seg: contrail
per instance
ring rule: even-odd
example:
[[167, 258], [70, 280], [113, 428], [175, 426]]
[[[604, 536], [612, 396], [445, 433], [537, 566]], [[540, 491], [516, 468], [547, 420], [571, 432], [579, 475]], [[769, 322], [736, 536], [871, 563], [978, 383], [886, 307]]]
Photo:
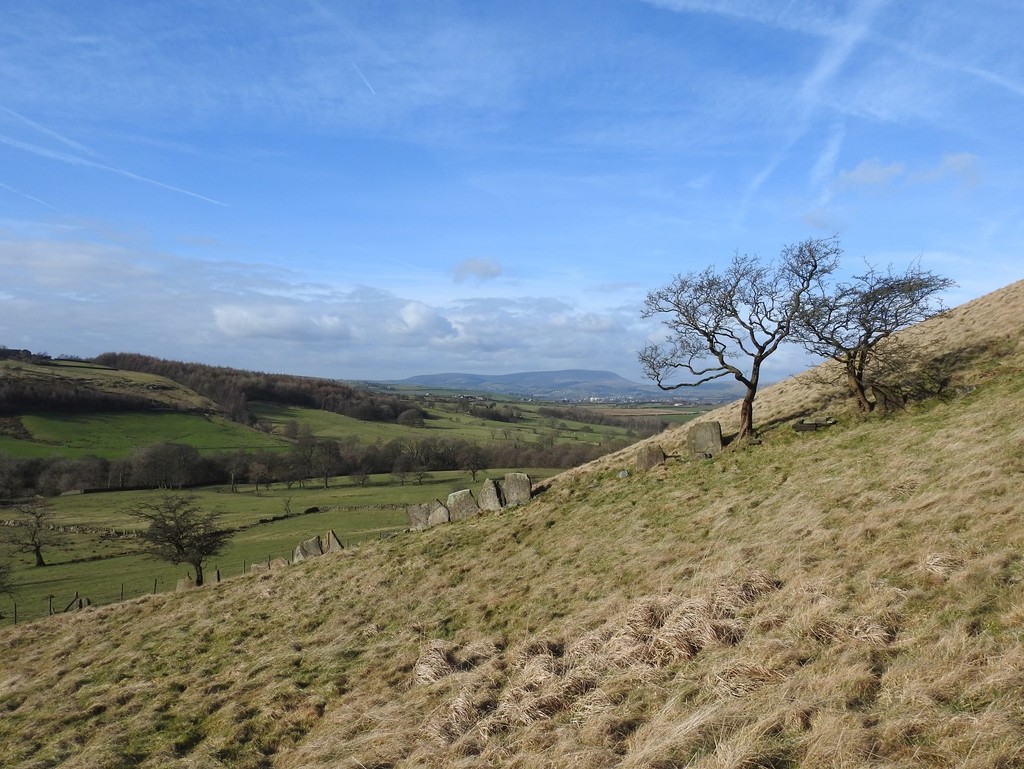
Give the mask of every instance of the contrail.
[[376, 92], [360, 68], [352, 61], [352, 65], [363, 81], [369, 90], [376, 96]]
[[91, 156], [96, 156], [97, 153], [89, 148], [79, 143], [8, 108], [0, 106], [0, 111], [8, 114], [37, 130], [78, 151]]
[[42, 200], [33, 196], [18, 190], [0, 182], [0, 188], [37, 203], [58, 213], [60, 210]]
[[27, 152], [46, 158], [74, 165], [89, 167], [117, 174], [121, 176], [199, 199], [218, 206], [229, 207], [226, 203], [180, 188], [121, 169], [71, 155], [66, 153], [50, 150], [30, 144], [22, 142], [0, 135], [0, 143]]

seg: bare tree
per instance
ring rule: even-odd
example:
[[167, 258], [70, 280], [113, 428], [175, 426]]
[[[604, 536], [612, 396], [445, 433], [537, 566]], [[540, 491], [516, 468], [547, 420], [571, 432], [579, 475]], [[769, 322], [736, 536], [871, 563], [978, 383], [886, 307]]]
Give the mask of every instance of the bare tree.
[[841, 369], [840, 376], [845, 379], [862, 412], [871, 412], [879, 404], [879, 393], [898, 385], [897, 380], [909, 370], [917, 356], [906, 344], [883, 343], [895, 333], [944, 311], [937, 294], [955, 285], [953, 281], [922, 269], [917, 261], [901, 273], [894, 272], [891, 264], [884, 273], [869, 264], [866, 273], [832, 287], [818, 286], [802, 305], [795, 336], [813, 354], [839, 362]]
[[[841, 250], [835, 237], [827, 239], [809, 239], [783, 248], [777, 262], [765, 262], [755, 256], [737, 254], [721, 273], [712, 268], [677, 276], [670, 286], [648, 293], [643, 314], [644, 318], [661, 317], [670, 333], [664, 345], [650, 344], [637, 354], [646, 374], [664, 391], [696, 386], [729, 376], [747, 388], [741, 404], [739, 439], [754, 435], [753, 406], [760, 381], [761, 365], [789, 338], [808, 292], [836, 269]], [[686, 381], [670, 382], [680, 374]]]
[[413, 467], [412, 458], [407, 454], [403, 452], [398, 455], [395, 459], [392, 470], [392, 476], [404, 487], [407, 478]]
[[338, 473], [340, 465], [340, 450], [336, 441], [328, 439], [316, 440], [314, 453], [312, 459], [312, 469], [318, 477], [322, 479], [324, 489], [329, 488], [330, 477]]
[[128, 511], [130, 515], [148, 524], [147, 528], [140, 533], [145, 552], [152, 557], [175, 564], [186, 563], [194, 568], [196, 585], [203, 585], [203, 564], [209, 558], [220, 553], [234, 532], [220, 528], [220, 513], [203, 511], [198, 505], [195, 496], [167, 494], [155, 501], [143, 503]]
[[486, 468], [487, 464], [487, 458], [483, 449], [477, 442], [468, 442], [459, 450], [458, 461], [461, 469], [468, 471], [471, 475], [473, 482], [476, 482], [477, 474]]
[[42, 567], [47, 565], [43, 555], [43, 549], [59, 543], [59, 532], [53, 522], [53, 511], [48, 505], [41, 503], [19, 504], [15, 510], [16, 514], [15, 525], [6, 530], [8, 541], [16, 552], [32, 553], [36, 567]]
[[197, 480], [197, 470], [200, 464], [200, 454], [194, 446], [169, 442], [163, 442], [148, 446], [136, 451], [133, 456], [133, 480], [140, 485], [154, 486], [163, 489], [179, 489]]

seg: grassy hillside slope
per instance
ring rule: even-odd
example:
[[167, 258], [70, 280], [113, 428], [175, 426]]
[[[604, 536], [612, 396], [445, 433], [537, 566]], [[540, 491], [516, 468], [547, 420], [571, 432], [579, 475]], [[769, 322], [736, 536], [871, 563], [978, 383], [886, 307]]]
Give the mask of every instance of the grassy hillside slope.
[[185, 387], [162, 377], [149, 374], [122, 370], [86, 361], [68, 360], [47, 360], [34, 362], [19, 360], [2, 360], [0, 364], [0, 371], [4, 379], [45, 390], [54, 386], [70, 383], [78, 388], [112, 395], [137, 396], [171, 409], [204, 412], [217, 410], [216, 404]]
[[121, 370], [83, 361], [53, 360], [34, 362], [19, 360], [0, 360], [0, 383], [6, 388], [21, 392], [90, 394], [126, 399], [114, 405], [97, 401], [71, 410], [62, 408], [59, 396], [48, 402], [46, 395], [37, 395], [45, 405], [8, 408], [11, 413], [0, 414], [0, 451], [21, 458], [54, 456], [77, 457], [92, 455], [113, 458], [124, 456], [136, 448], [163, 441], [184, 442], [204, 451], [224, 451], [240, 449], [281, 448], [287, 444], [281, 440], [228, 420], [218, 404], [175, 382], [155, 375]]
[[[767, 428], [762, 445], [727, 451], [710, 461], [677, 457], [647, 473], [632, 472], [636, 446], [558, 476], [526, 507], [386, 540], [263, 575], [236, 578], [216, 588], [152, 597], [50, 619], [0, 632], [0, 765], [16, 767], [585, 767], [1024, 767], [1024, 502], [1024, 283], [1018, 283], [909, 332], [955, 367], [946, 395], [887, 418], [857, 418], [830, 390], [789, 380], [760, 394], [754, 419]], [[785, 421], [818, 413], [840, 418], [826, 431], [796, 434]], [[684, 428], [652, 439], [681, 456]], [[729, 406], [710, 415], [729, 427], [736, 415]]]

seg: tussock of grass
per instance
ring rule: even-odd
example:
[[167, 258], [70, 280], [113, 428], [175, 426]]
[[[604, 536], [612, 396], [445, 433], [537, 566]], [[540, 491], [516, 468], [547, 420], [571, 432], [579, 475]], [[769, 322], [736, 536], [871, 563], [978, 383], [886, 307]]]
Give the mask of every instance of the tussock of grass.
[[[948, 396], [883, 419], [858, 417], [826, 390], [779, 384], [759, 397], [759, 418], [772, 423], [761, 446], [733, 447], [709, 462], [683, 459], [684, 430], [655, 438], [676, 458], [656, 469], [619, 478], [619, 469], [632, 469], [635, 447], [555, 477], [529, 506], [352, 549], [258, 577], [234, 578], [216, 588], [145, 598], [5, 630], [0, 637], [0, 763], [5, 766], [280, 767], [630, 767], [1024, 767], [1024, 642], [1024, 559], [1019, 492], [1024, 462], [1024, 350], [1024, 284], [1017, 284], [912, 331], [938, 353], [959, 361]], [[795, 434], [783, 420], [817, 414], [838, 416], [840, 423], [822, 432]], [[714, 414], [730, 429], [731, 407]]]

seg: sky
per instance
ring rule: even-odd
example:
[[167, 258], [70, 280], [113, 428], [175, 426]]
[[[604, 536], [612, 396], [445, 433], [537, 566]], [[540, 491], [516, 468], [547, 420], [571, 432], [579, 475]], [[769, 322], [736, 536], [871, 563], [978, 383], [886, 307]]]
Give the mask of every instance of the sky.
[[[951, 307], [1024, 278], [1024, 48], [1024, 5], [1017, 0], [561, 0], [502, 2], [446, 0], [89, 0], [11, 0], [0, 5], [0, 346], [86, 358], [113, 350], [262, 371], [348, 379], [386, 380], [440, 372], [495, 373], [596, 368], [644, 382], [636, 353], [664, 329], [641, 315], [644, 297], [682, 273], [726, 264], [737, 252], [773, 260], [786, 244], [837, 235], [848, 275], [869, 265], [920, 266], [957, 282], [943, 298]], [[765, 365], [766, 378], [780, 378], [809, 364], [798, 350], [784, 348]]]

